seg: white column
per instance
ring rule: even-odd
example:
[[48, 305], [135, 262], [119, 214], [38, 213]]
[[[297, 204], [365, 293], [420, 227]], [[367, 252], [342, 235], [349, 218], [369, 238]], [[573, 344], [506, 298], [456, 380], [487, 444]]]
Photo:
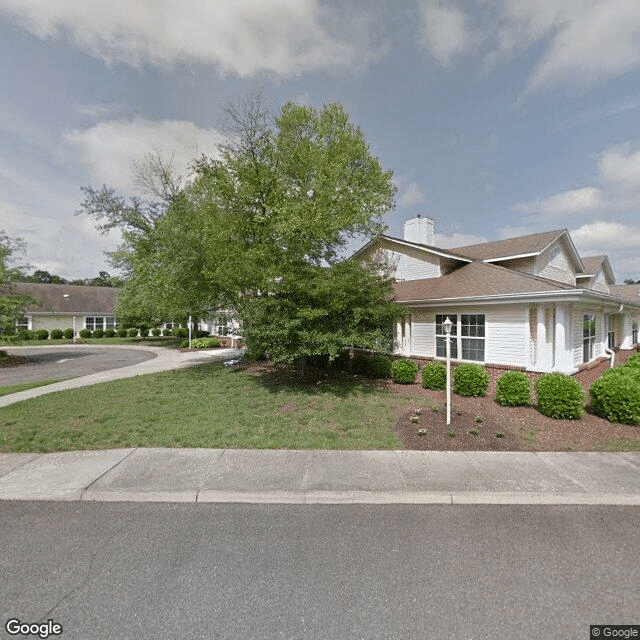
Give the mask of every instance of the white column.
[[565, 373], [570, 373], [574, 370], [573, 361], [573, 355], [571, 347], [571, 315], [570, 310], [567, 305], [556, 305], [555, 321], [554, 370]]
[[547, 353], [546, 336], [545, 307], [542, 305], [537, 305], [537, 321], [536, 344], [536, 369], [540, 371], [547, 371], [549, 367], [548, 364]]
[[411, 329], [412, 329], [411, 325], [412, 315], [409, 315], [405, 322], [405, 340], [404, 351], [408, 356], [411, 352]]
[[403, 335], [402, 328], [403, 326], [402, 321], [398, 321], [395, 323], [394, 348], [394, 353], [401, 353], [403, 348], [402, 339]]

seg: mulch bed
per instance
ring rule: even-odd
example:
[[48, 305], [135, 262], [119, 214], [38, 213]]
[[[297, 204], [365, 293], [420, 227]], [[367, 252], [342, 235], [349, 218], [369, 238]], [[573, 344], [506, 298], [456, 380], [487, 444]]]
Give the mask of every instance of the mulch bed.
[[[366, 386], [386, 389], [399, 396], [413, 396], [412, 409], [407, 411], [406, 405], [398, 404], [394, 432], [408, 450], [480, 450], [513, 451], [595, 451], [608, 449], [610, 441], [623, 439], [640, 440], [640, 426], [634, 426], [615, 424], [587, 412], [581, 420], [557, 420], [544, 416], [534, 407], [503, 407], [490, 397], [469, 398], [452, 395], [451, 424], [446, 426], [446, 392], [425, 389], [417, 382], [410, 385], [396, 384], [389, 380], [373, 380], [347, 373], [309, 369], [302, 380], [296, 368], [268, 363], [248, 363], [241, 365], [242, 369], [264, 377], [266, 384], [306, 385], [339, 380], [355, 380]], [[417, 423], [411, 420], [417, 409], [423, 410]]]
[[8, 355], [0, 358], [0, 367], [10, 367], [25, 363], [28, 359], [22, 356]]

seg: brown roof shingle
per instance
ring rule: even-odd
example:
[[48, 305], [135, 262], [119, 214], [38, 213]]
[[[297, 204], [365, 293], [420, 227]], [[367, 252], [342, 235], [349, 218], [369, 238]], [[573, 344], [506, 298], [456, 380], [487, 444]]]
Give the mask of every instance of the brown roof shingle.
[[465, 246], [450, 249], [450, 251], [476, 260], [489, 260], [520, 255], [536, 254], [541, 252], [555, 240], [567, 231], [563, 229], [502, 240], [479, 244]]
[[15, 282], [11, 284], [18, 293], [26, 294], [40, 301], [42, 305], [28, 307], [25, 311], [29, 313], [62, 313], [93, 314], [113, 314], [116, 307], [118, 288], [72, 285]]

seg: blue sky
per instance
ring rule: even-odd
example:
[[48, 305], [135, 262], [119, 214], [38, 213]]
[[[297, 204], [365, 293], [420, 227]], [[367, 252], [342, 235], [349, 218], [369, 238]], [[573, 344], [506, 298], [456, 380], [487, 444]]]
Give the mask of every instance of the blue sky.
[[109, 184], [133, 194], [132, 165], [155, 145], [174, 150], [183, 166], [197, 153], [215, 154], [221, 120], [220, 107], [262, 86], [267, 102], [278, 108], [287, 99], [318, 106], [335, 101], [342, 103], [386, 169], [393, 170], [398, 188], [397, 206], [387, 217], [390, 235], [402, 235], [402, 222], [420, 213], [436, 220], [436, 244], [448, 247], [567, 227], [582, 255], [609, 254], [618, 280], [640, 277], [640, 11], [636, 0], [213, 0], [0, 0], [0, 228], [27, 241], [27, 262], [68, 278], [95, 276], [100, 269], [113, 272], [102, 253], [117, 246], [118, 236], [99, 236], [89, 220], [74, 215], [81, 201], [80, 186]]

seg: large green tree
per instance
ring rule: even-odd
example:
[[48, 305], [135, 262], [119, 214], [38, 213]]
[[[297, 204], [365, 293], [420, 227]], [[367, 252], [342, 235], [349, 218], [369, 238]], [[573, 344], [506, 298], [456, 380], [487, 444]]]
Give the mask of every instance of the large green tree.
[[17, 265], [17, 256], [24, 252], [25, 244], [21, 239], [8, 236], [4, 230], [0, 230], [0, 334], [13, 333], [16, 321], [24, 315], [24, 309], [29, 305], [38, 302], [29, 296], [18, 293], [12, 283], [20, 278], [23, 269]]
[[159, 317], [223, 307], [234, 307], [244, 322], [246, 343], [253, 352], [267, 351], [278, 362], [316, 354], [337, 355], [347, 344], [380, 349], [387, 337], [386, 328], [400, 310], [392, 301], [391, 281], [378, 274], [378, 266], [343, 259], [351, 238], [370, 237], [384, 230], [383, 217], [392, 207], [395, 193], [391, 172], [384, 170], [369, 148], [362, 130], [352, 123], [341, 105], [333, 104], [319, 109], [287, 103], [274, 118], [263, 106], [258, 94], [238, 106], [227, 107], [228, 136], [215, 159], [201, 157], [194, 164], [195, 179], [167, 202], [162, 215], [155, 216], [145, 229], [124, 228], [129, 276], [120, 298], [121, 312], [142, 311]]

